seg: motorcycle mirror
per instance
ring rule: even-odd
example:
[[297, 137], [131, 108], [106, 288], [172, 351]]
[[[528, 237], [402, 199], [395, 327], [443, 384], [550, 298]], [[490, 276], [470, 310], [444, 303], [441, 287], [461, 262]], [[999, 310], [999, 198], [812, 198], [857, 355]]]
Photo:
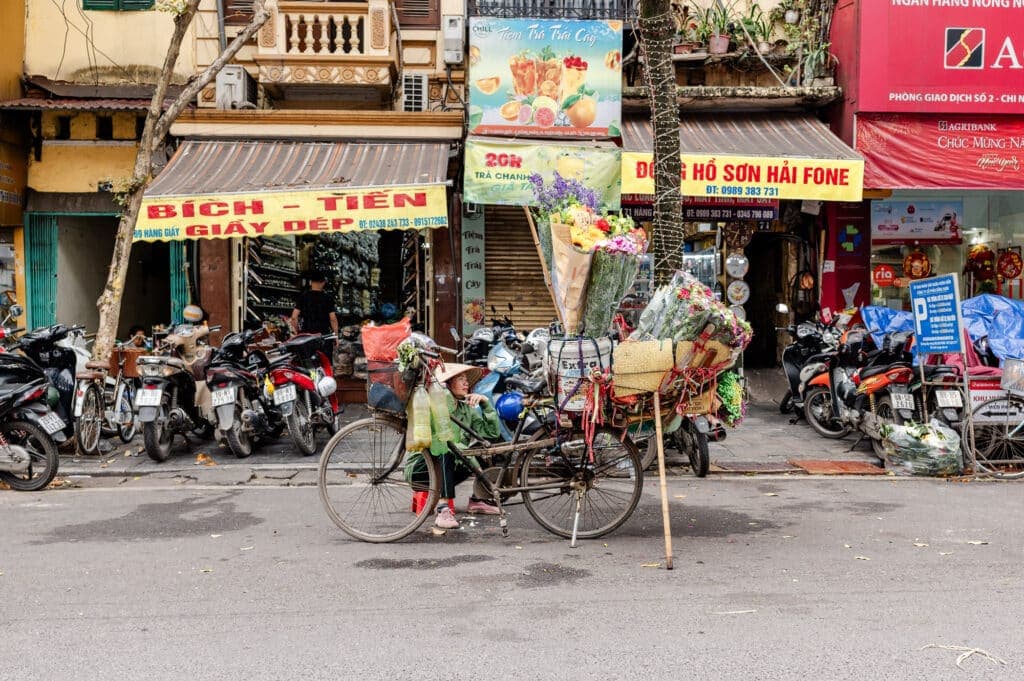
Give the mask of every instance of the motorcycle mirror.
[[455, 326], [451, 326], [449, 330], [451, 335], [453, 339], [457, 342], [461, 341], [460, 335]]
[[23, 308], [19, 304], [14, 304], [9, 307], [9, 312], [11, 317], [17, 317], [21, 316], [24, 312]]
[[775, 311], [780, 314], [789, 314], [790, 310], [788, 305], [784, 303], [778, 303], [775, 308]]
[[508, 308], [509, 312], [513, 312], [514, 310], [513, 304], [510, 301], [508, 304]]

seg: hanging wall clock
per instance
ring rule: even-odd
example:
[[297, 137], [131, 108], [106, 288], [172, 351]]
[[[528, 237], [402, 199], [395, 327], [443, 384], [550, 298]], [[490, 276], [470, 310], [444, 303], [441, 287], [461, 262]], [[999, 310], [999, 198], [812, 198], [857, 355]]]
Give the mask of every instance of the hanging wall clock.
[[749, 260], [745, 255], [739, 252], [735, 252], [728, 255], [725, 262], [725, 269], [730, 278], [739, 279], [743, 279], [749, 270]]
[[748, 301], [750, 296], [750, 287], [745, 281], [739, 280], [735, 280], [728, 285], [726, 293], [728, 301], [735, 305], [742, 305]]

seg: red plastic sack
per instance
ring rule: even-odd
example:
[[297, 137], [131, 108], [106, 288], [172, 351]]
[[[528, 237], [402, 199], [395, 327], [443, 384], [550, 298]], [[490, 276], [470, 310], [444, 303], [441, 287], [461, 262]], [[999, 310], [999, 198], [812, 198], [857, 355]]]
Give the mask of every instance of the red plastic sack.
[[362, 327], [361, 334], [364, 353], [367, 360], [387, 362], [394, 362], [397, 358], [397, 346], [411, 334], [411, 323], [408, 317], [394, 324], [377, 326], [370, 324]]

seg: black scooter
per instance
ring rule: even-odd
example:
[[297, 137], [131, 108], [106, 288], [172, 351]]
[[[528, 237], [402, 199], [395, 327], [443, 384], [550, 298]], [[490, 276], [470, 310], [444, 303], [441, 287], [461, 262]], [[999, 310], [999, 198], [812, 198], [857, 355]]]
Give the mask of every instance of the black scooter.
[[802, 414], [804, 402], [803, 395], [807, 380], [821, 372], [822, 367], [818, 366], [813, 370], [804, 371], [805, 367], [825, 364], [838, 345], [838, 334], [835, 330], [835, 320], [828, 323], [817, 323], [809, 321], [776, 330], [791, 333], [793, 340], [784, 350], [782, 356], [782, 364], [787, 381], [788, 388], [779, 405], [780, 412], [784, 414], [795, 412], [794, 422]]

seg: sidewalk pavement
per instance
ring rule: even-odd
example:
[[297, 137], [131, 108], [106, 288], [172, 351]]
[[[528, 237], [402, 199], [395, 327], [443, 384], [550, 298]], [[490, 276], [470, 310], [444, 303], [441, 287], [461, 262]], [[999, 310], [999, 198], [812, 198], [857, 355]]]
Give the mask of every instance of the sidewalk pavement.
[[[73, 479], [97, 477], [121, 478], [124, 483], [142, 478], [192, 480], [205, 484], [234, 485], [250, 483], [307, 485], [314, 484], [318, 459], [316, 455], [305, 457], [295, 452], [286, 434], [280, 440], [260, 446], [249, 458], [237, 459], [223, 444], [191, 438], [188, 448], [180, 437], [175, 438], [175, 448], [167, 461], [158, 464], [146, 455], [140, 434], [128, 446], [112, 439], [117, 446], [110, 451], [97, 456], [61, 455], [59, 476]], [[812, 459], [832, 461], [854, 461], [872, 464], [878, 463], [866, 441], [852, 449], [854, 437], [838, 441], [821, 438], [803, 421], [790, 425], [790, 416], [780, 414], [775, 404], [751, 404], [744, 422], [729, 430], [724, 441], [710, 444], [711, 470], [712, 474], [783, 473], [804, 473], [787, 462], [794, 459]], [[667, 448], [666, 457], [670, 474], [689, 475], [686, 458]], [[347, 405], [344, 420], [348, 423], [367, 416], [364, 405]], [[320, 444], [326, 443], [326, 434], [321, 434]]]

